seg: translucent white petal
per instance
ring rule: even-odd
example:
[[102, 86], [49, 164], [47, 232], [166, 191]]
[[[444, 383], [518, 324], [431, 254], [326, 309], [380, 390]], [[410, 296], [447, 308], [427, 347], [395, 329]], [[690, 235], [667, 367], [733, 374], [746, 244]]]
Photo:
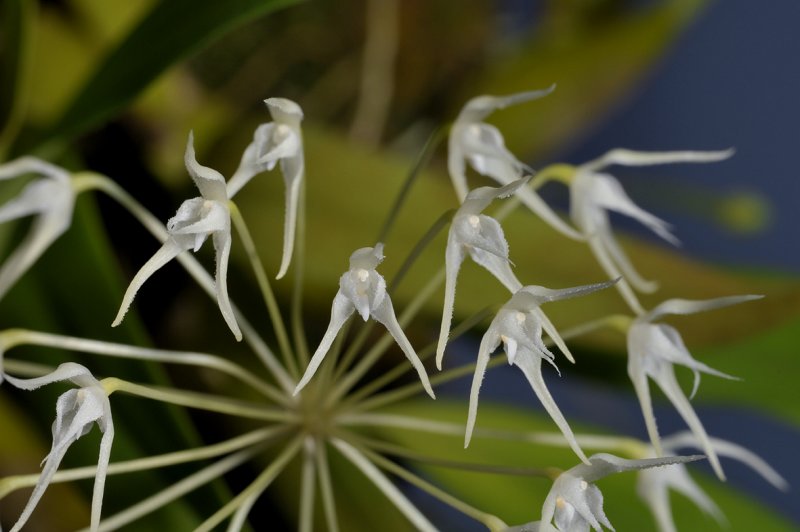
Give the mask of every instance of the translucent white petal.
[[466, 103], [459, 115], [457, 121], [465, 121], [472, 122], [482, 120], [494, 111], [500, 109], [513, 105], [537, 99], [548, 95], [555, 90], [556, 85], [554, 84], [546, 89], [517, 93], [505, 96], [490, 96], [486, 95], [473, 98]]
[[16, 378], [6, 374], [7, 381], [19, 389], [26, 390], [35, 390], [42, 386], [56, 382], [76, 379], [76, 378], [89, 376], [93, 382], [99, 385], [99, 382], [91, 376], [91, 372], [85, 367], [79, 364], [70, 362], [60, 364], [53, 372], [40, 377], [25, 379]]
[[331, 318], [327, 329], [318, 347], [313, 355], [303, 376], [297, 385], [293, 393], [295, 395], [306, 386], [317, 370], [331, 346], [341, 328], [347, 319], [351, 316], [355, 309], [351, 301], [340, 292], [338, 292], [335, 297], [332, 305]]
[[607, 166], [614, 164], [629, 166], [642, 166], [677, 163], [696, 163], [715, 162], [727, 159], [734, 154], [733, 148], [725, 150], [717, 151], [689, 151], [641, 152], [624, 149], [615, 149], [608, 152], [599, 158], [583, 165], [582, 168], [594, 171], [598, 171]]
[[[779, 473], [760, 457], [748, 449], [729, 441], [717, 438], [710, 437], [709, 441], [719, 455], [735, 459], [747, 465], [762, 476], [766, 480], [775, 487], [786, 491], [789, 487], [788, 483]], [[687, 447], [701, 449], [702, 447], [695, 434], [688, 432], [681, 432], [663, 440], [664, 448], [672, 450]]]
[[623, 277], [638, 291], [644, 293], [654, 293], [658, 288], [658, 282], [647, 280], [640, 275], [611, 232], [599, 232], [596, 237], [601, 240], [605, 249], [612, 259], [622, 272]]
[[515, 365], [520, 368], [531, 386], [534, 392], [548, 413], [559, 428], [572, 449], [581, 460], [588, 463], [587, 457], [580, 447], [572, 431], [563, 415], [550, 394], [541, 375], [541, 357], [537, 356], [532, 356], [523, 350], [516, 359]]
[[204, 199], [226, 203], [228, 199], [225, 180], [221, 174], [213, 169], [202, 165], [197, 162], [195, 156], [195, 151], [193, 145], [193, 132], [190, 130], [184, 157], [185, 163], [187, 170]]
[[600, 290], [608, 288], [612, 286], [619, 281], [619, 277], [615, 280], [592, 284], [576, 286], [563, 289], [552, 289], [536, 285], [529, 285], [524, 287], [519, 291], [532, 295], [537, 305], [540, 304], [571, 298], [588, 294]]
[[760, 299], [764, 297], [763, 295], [742, 295], [738, 296], [729, 296], [706, 300], [697, 300], [671, 299], [663, 302], [645, 314], [641, 319], [649, 321], [654, 321], [666, 315], [683, 315], [706, 311], [729, 306], [748, 301]]
[[439, 338], [437, 343], [436, 360], [436, 365], [438, 369], [442, 370], [442, 362], [445, 349], [448, 340], [453, 313], [456, 283], [459, 270], [464, 258], [464, 253], [461, 244], [456, 240], [451, 232], [449, 236], [445, 256], [445, 292]]
[[459, 201], [463, 202], [469, 191], [466, 176], [466, 163], [465, 159], [466, 155], [461, 146], [459, 129], [469, 126], [454, 124], [452, 127], [448, 143], [448, 171]]
[[597, 207], [618, 212], [635, 219], [646, 226], [661, 237], [674, 245], [679, 245], [678, 239], [669, 232], [669, 224], [637, 206], [627, 194], [617, 179], [609, 175], [595, 174], [591, 180], [591, 201]]
[[538, 307], [532, 311], [534, 314], [540, 321], [544, 330], [554, 343], [570, 362], [575, 363], [575, 360], [563, 339], [560, 335], [548, 316]]
[[517, 180], [501, 187], [481, 187], [474, 189], [468, 193], [463, 203], [457, 212], [456, 216], [467, 214], [480, 214], [493, 200], [509, 197], [530, 180], [530, 175]]
[[281, 166], [285, 182], [285, 208], [284, 239], [282, 259], [277, 278], [282, 278], [287, 271], [292, 258], [295, 236], [297, 215], [300, 198], [300, 193], [304, 171], [304, 157], [301, 146], [296, 154], [281, 160]]
[[[615, 279], [622, 277], [621, 272], [609, 255], [603, 241], [609, 237], [614, 238], [610, 233], [607, 235], [595, 234], [589, 237], [587, 241], [595, 257], [598, 261], [602, 268], [610, 278]], [[616, 284], [618, 290], [635, 314], [640, 315], [644, 314], [644, 309], [639, 302], [635, 294], [624, 277]]]
[[228, 198], [233, 198], [236, 193], [256, 175], [266, 170], [270, 170], [274, 166], [274, 162], [270, 165], [262, 164], [258, 162], [260, 155], [263, 151], [263, 146], [270, 142], [275, 124], [271, 122], [259, 125], [254, 132], [253, 139], [244, 151], [237, 169], [228, 181], [226, 186]]
[[141, 268], [133, 278], [124, 295], [119, 309], [117, 315], [112, 323], [112, 327], [118, 326], [121, 322], [128, 310], [134, 299], [136, 294], [149, 277], [179, 254], [183, 249], [173, 238], [169, 238], [159, 249]]
[[402, 330], [400, 325], [397, 320], [390, 298], [387, 294], [382, 300], [379, 306], [373, 309], [371, 314], [374, 319], [384, 325], [402, 350], [417, 372], [423, 387], [430, 397], [435, 399], [435, 395], [430, 384], [427, 373], [421, 361]]
[[675, 377], [673, 367], [669, 364], [664, 364], [661, 369], [658, 375], [653, 376], [654, 381], [656, 382], [687, 424], [700, 443], [699, 447], [706, 454], [710, 464], [719, 478], [724, 481], [725, 477], [715, 450], [711, 443], [703, 426], [687, 398], [681, 389]]
[[37, 174], [60, 182], [66, 185], [69, 181], [70, 175], [66, 170], [35, 157], [25, 156], [0, 165], [0, 180], [5, 180], [10, 179], [27, 174]]
[[588, 482], [594, 482], [612, 474], [629, 471], [633, 471], [687, 463], [701, 460], [706, 457], [700, 455], [678, 456], [671, 456], [630, 460], [621, 458], [607, 453], [593, 454], [589, 459], [589, 464], [579, 464], [569, 470], [572, 474], [580, 477]]
[[0, 300], [8, 291], [19, 279], [47, 249], [50, 245], [68, 229], [71, 223], [74, 198], [70, 197], [52, 209], [39, 215], [34, 220], [25, 238], [6, 260], [0, 269]]
[[110, 413], [105, 419], [105, 429], [101, 440], [92, 498], [91, 517], [91, 530], [95, 531], [99, 529], [105, 483], [110, 459], [110, 454], [114, 436], [114, 427]]
[[628, 343], [628, 373], [633, 385], [642, 410], [649, 438], [655, 450], [656, 455], [661, 456], [663, 452], [652, 404], [648, 380], [643, 364], [641, 352], [634, 348], [631, 343], [631, 337], [629, 332]]
[[471, 387], [467, 421], [466, 425], [464, 445], [465, 448], [469, 446], [476, 421], [479, 395], [481, 387], [490, 358], [491, 353], [496, 349], [500, 341], [500, 337], [494, 320], [482, 338], [480, 345], [474, 374]]
[[226, 323], [234, 335], [237, 341], [241, 341], [242, 335], [239, 327], [229, 298], [227, 286], [227, 275], [229, 258], [231, 247], [231, 241], [230, 224], [226, 230], [215, 232], [213, 236], [213, 240], [216, 253], [216, 265], [215, 286], [219, 308]]
[[301, 108], [297, 103], [285, 98], [275, 97], [263, 100], [267, 106], [269, 111], [275, 122], [288, 124], [293, 126], [298, 127], [304, 116]]

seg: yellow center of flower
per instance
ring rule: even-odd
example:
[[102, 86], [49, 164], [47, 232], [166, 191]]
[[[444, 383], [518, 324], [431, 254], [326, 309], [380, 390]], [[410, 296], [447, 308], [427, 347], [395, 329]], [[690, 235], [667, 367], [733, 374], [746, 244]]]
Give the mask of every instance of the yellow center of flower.
[[478, 228], [480, 224], [480, 220], [479, 216], [475, 215], [469, 215], [468, 220], [469, 224], [474, 228]]
[[369, 271], [365, 269], [360, 269], [356, 271], [357, 278], [358, 276], [359, 281], [364, 282], [369, 278]]

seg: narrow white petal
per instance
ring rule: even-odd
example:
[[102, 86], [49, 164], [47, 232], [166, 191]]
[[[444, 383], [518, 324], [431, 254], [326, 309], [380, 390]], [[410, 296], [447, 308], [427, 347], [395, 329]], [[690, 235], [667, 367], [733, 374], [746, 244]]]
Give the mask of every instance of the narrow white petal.
[[572, 431], [563, 415], [548, 390], [541, 374], [541, 357], [532, 356], [528, 353], [522, 352], [517, 358], [515, 363], [523, 372], [536, 395], [551, 417], [563, 434], [570, 447], [583, 462], [589, 463], [586, 456], [580, 447]]
[[672, 299], [665, 301], [648, 312], [641, 318], [650, 321], [654, 321], [666, 315], [683, 315], [712, 310], [729, 306], [748, 301], [760, 299], [764, 297], [763, 295], [742, 295], [738, 296], [729, 296], [706, 300], [696, 300]]
[[44, 213], [35, 219], [25, 238], [8, 258], [0, 269], [0, 300], [8, 291], [45, 251], [51, 244], [67, 230], [71, 222], [72, 210], [71, 203], [62, 210]]
[[662, 456], [663, 452], [655, 417], [649, 387], [648, 379], [644, 369], [642, 366], [641, 355], [632, 350], [629, 341], [628, 354], [628, 373], [633, 385], [640, 404], [649, 437], [657, 456]]
[[389, 296], [387, 294], [382, 300], [381, 304], [370, 312], [373, 318], [385, 326], [417, 372], [423, 387], [430, 397], [435, 399], [435, 395], [433, 391], [426, 371], [421, 361], [402, 330], [401, 326], [398, 322]]
[[5, 180], [10, 179], [27, 174], [37, 174], [65, 183], [69, 181], [69, 172], [61, 168], [36, 157], [24, 156], [4, 164], [0, 165], [0, 180]]
[[467, 102], [459, 115], [458, 120], [475, 121], [483, 119], [496, 110], [505, 108], [509, 106], [541, 98], [548, 95], [555, 90], [556, 85], [554, 84], [546, 89], [522, 92], [504, 96], [490, 96], [486, 95], [475, 97]]
[[331, 320], [325, 333], [317, 349], [313, 355], [303, 376], [292, 394], [295, 395], [306, 386], [317, 370], [331, 346], [341, 328], [347, 319], [351, 316], [355, 309], [351, 301], [339, 292], [337, 292], [332, 305]]
[[110, 459], [110, 454], [114, 436], [114, 428], [111, 416], [109, 410], [105, 420], [106, 427], [101, 440], [97, 468], [93, 490], [91, 513], [91, 530], [95, 532], [99, 529], [99, 527], [105, 483]]
[[295, 102], [286, 98], [277, 97], [273, 97], [264, 100], [273, 119], [277, 122], [283, 122], [298, 127], [304, 116], [301, 107]]
[[533, 296], [538, 304], [566, 299], [584, 295], [600, 290], [608, 288], [612, 286], [619, 281], [619, 278], [614, 280], [598, 283], [578, 286], [562, 289], [552, 289], [541, 286], [533, 285], [527, 285], [520, 290]]
[[354, 465], [383, 493], [398, 510], [406, 516], [416, 529], [422, 532], [433, 532], [437, 530], [427, 519], [384, 474], [361, 453], [355, 448], [346, 442], [335, 437], [331, 443]]
[[[787, 490], [789, 486], [787, 481], [773, 468], [769, 464], [756, 454], [742, 446], [726, 440], [710, 437], [711, 444], [719, 455], [735, 459], [745, 464], [761, 475], [767, 481], [775, 487], [782, 490]], [[685, 447], [702, 448], [696, 436], [690, 432], [682, 432], [664, 439], [664, 445], [674, 449]]]
[[481, 187], [474, 189], [468, 193], [456, 215], [469, 214], [479, 214], [495, 200], [509, 197], [530, 181], [530, 176], [526, 176], [501, 187]]
[[716, 452], [710, 441], [708, 436], [702, 424], [691, 405], [689, 401], [681, 389], [675, 377], [673, 368], [671, 364], [667, 364], [662, 366], [661, 370], [658, 375], [654, 376], [654, 380], [659, 386], [670, 401], [671, 401], [700, 443], [699, 447], [707, 456], [709, 462], [720, 480], [725, 480], [725, 475], [722, 469]]
[[615, 149], [608, 152], [599, 158], [583, 165], [582, 168], [597, 171], [607, 166], [614, 164], [629, 166], [642, 166], [677, 163], [701, 163], [722, 161], [730, 157], [734, 154], [733, 148], [725, 150], [717, 151], [689, 151], [641, 152], [624, 149]]
[[575, 360], [563, 339], [560, 335], [557, 330], [548, 317], [541, 309], [537, 307], [532, 311], [537, 318], [541, 321], [542, 327], [547, 334], [553, 341], [554, 343], [570, 362], [575, 363]]
[[112, 323], [112, 327], [118, 326], [124, 317], [133, 301], [137, 292], [150, 276], [178, 255], [182, 250], [172, 238], [169, 238], [159, 249], [142, 267], [137, 273], [126, 290], [116, 317]]
[[26, 505], [18, 519], [9, 532], [18, 532], [26, 523], [44, 493], [63, 458], [68, 448], [64, 447], [57, 452], [51, 452], [34, 489]]
[[284, 160], [281, 164], [285, 182], [285, 211], [284, 234], [283, 253], [278, 275], [276, 279], [280, 279], [286, 274], [292, 258], [295, 236], [297, 215], [300, 198], [300, 191], [302, 183], [304, 168], [303, 154], [301, 150], [299, 154], [290, 159]]
[[459, 202], [463, 202], [469, 191], [466, 176], [466, 169], [465, 154], [460, 144], [460, 138], [462, 134], [460, 128], [469, 127], [464, 125], [454, 124], [451, 129], [448, 145], [448, 171], [456, 193]]
[[262, 150], [264, 145], [268, 143], [272, 135], [272, 131], [275, 126], [273, 122], [258, 125], [254, 133], [253, 139], [244, 151], [239, 165], [237, 169], [228, 181], [226, 186], [228, 198], [232, 198], [242, 188], [256, 175], [267, 169], [264, 165], [258, 163], [259, 154]]
[[85, 367], [79, 364], [71, 362], [61, 363], [52, 373], [39, 377], [27, 379], [21, 379], [6, 375], [7, 381], [19, 389], [28, 390], [35, 390], [42, 386], [56, 382], [74, 379], [79, 376], [91, 375], [90, 371]]
[[667, 487], [663, 482], [659, 480], [659, 472], [649, 471], [642, 471], [639, 475], [637, 481], [637, 492], [639, 496], [651, 510], [658, 526], [659, 532], [678, 532], [672, 514], [669, 495]]
[[229, 298], [227, 286], [227, 275], [229, 258], [231, 246], [230, 222], [228, 220], [228, 226], [226, 231], [219, 231], [214, 233], [213, 238], [216, 255], [216, 265], [215, 286], [219, 308], [227, 325], [233, 333], [237, 341], [241, 341], [242, 334], [239, 327]]
[[617, 179], [609, 175], [598, 174], [591, 177], [591, 201], [597, 207], [615, 211], [632, 218], [645, 225], [659, 236], [674, 245], [679, 245], [679, 241], [669, 230], [669, 224], [641, 208], [633, 202]]
[[442, 368], [442, 364], [445, 348], [448, 340], [453, 313], [456, 283], [459, 270], [464, 258], [464, 254], [459, 243], [453, 236], [452, 229], [448, 239], [446, 251], [446, 259], [445, 270], [446, 274], [445, 283], [445, 294], [439, 338], [437, 343], [436, 360], [436, 366], [440, 371]]
[[464, 443], [465, 449], [469, 446], [476, 421], [479, 395], [480, 390], [490, 358], [491, 353], [498, 344], [499, 338], [493, 322], [482, 338], [480, 345], [474, 374], [471, 387]]
[[623, 472], [627, 472], [692, 462], [701, 460], [706, 457], [702, 455], [673, 456], [639, 459], [625, 459], [606, 453], [598, 453], [591, 456], [589, 460], [590, 464], [579, 464], [568, 471], [580, 477], [589, 482], [594, 482], [612, 474]]
[[586, 239], [581, 233], [568, 224], [550, 208], [538, 194], [527, 187], [520, 187], [516, 194], [520, 199], [530, 210], [554, 229], [566, 236], [575, 240], [582, 241]]
[[[597, 233], [589, 237], [588, 242], [589, 246], [602, 268], [610, 278], [615, 279], [622, 277], [621, 273], [609, 255], [604, 245], [604, 238]], [[624, 277], [618, 281], [617, 286], [618, 290], [635, 314], [640, 315], [644, 314], [644, 310], [630, 286]]]
[[228, 199], [225, 180], [223, 176], [217, 171], [202, 165], [197, 162], [195, 156], [195, 151], [193, 145], [193, 132], [190, 131], [185, 152], [184, 160], [187, 170], [204, 199], [217, 201], [225, 203]]
[[644, 293], [654, 293], [658, 288], [658, 283], [654, 281], [644, 279], [635, 268], [630, 260], [621, 247], [612, 233], [600, 233], [597, 237], [603, 239], [603, 244], [614, 262], [618, 265], [625, 279], [638, 291]]

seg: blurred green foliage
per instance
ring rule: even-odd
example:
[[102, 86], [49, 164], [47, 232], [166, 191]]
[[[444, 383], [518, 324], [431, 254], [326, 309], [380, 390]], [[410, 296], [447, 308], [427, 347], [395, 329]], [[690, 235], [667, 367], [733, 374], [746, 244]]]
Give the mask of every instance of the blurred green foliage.
[[[181, 163], [186, 134], [194, 128], [200, 162], [229, 174], [257, 124], [268, 119], [260, 100], [270, 96], [288, 96], [303, 105], [308, 179], [308, 257], [305, 276], [308, 313], [321, 319], [308, 325], [313, 345], [327, 320], [328, 305], [352, 249], [373, 244], [384, 217], [427, 136], [438, 125], [450, 121], [466, 99], [481, 93], [504, 94], [558, 84], [552, 97], [492, 116], [516, 154], [542, 159], [580, 137], [625, 101], [703, 7], [704, 0], [677, 0], [643, 3], [610, 0], [541, 2], [531, 25], [511, 33], [491, 1], [407, 0], [396, 4], [399, 39], [393, 61], [393, 92], [379, 137], [366, 144], [354, 141], [349, 128], [358, 103], [365, 25], [369, 23], [365, 2], [270, 0], [105, 2], [101, 0], [0, 1], [0, 158], [30, 152], [59, 160], [72, 169], [91, 167], [117, 179], [146, 205], [157, 194], [171, 193], [172, 203], [158, 205], [167, 217], [192, 188]], [[234, 358], [242, 356], [217, 322], [216, 310], [179, 281], [175, 303], [141, 325], [134, 320], [117, 332], [107, 328], [131, 270], [158, 246], [154, 241], [135, 242], [114, 230], [122, 216], [101, 203], [102, 213], [85, 197], [71, 230], [11, 293], [0, 309], [0, 324], [140, 343], [150, 334], [172, 347], [214, 349]], [[706, 378], [699, 399], [755, 406], [800, 424], [792, 386], [778, 386], [796, 372], [798, 281], [764, 274], [746, 276], [696, 262], [659, 247], [626, 239], [624, 244], [644, 273], [662, 281], [658, 297], [702, 298], [741, 293], [764, 293], [768, 298], [693, 320], [675, 320], [690, 347], [700, 346], [705, 363], [748, 379], [744, 384]], [[562, 287], [598, 281], [603, 275], [583, 246], [566, 241], [527, 213], [518, 212], [505, 224], [513, 259], [523, 282]], [[443, 146], [418, 181], [387, 243], [385, 271], [388, 280], [433, 221], [457, 203], [445, 173]], [[120, 400], [115, 406], [115, 458], [173, 450], [209, 437], [208, 429], [194, 435], [188, 414], [166, 409], [156, 415]], [[33, 469], [46, 448], [52, 401], [4, 394], [0, 399], [4, 436], [0, 441], [0, 474]], [[515, 523], [532, 519], [548, 486], [526, 478], [486, 477], [425, 468], [425, 474]], [[250, 224], [270, 273], [276, 272], [282, 234], [282, 181], [273, 175], [257, 178], [237, 201]], [[61, 487], [44, 498], [36, 526], [49, 529], [86, 522], [88, 485]], [[784, 530], [788, 525], [729, 488], [703, 482], [738, 530]], [[395, 511], [380, 497], [369, 495], [360, 478], [340, 485], [343, 523], [373, 520], [389, 531], [385, 516]], [[555, 305], [547, 312], [563, 328], [625, 309], [615, 292], [594, 293], [580, 306]], [[465, 266], [455, 312], [463, 317], [503, 298], [503, 291]], [[612, 502], [630, 500], [630, 478], [605, 484], [610, 519], [623, 531], [649, 520], [643, 507]], [[573, 460], [558, 449], [533, 453], [524, 446], [498, 450], [477, 443], [465, 456], [484, 463], [498, 456], [536, 466]], [[153, 527], [185, 529], [202, 519], [216, 488], [155, 515]], [[422, 256], [395, 296], [398, 308], [440, 267], [444, 238], [442, 234]], [[579, 340], [588, 357], [621, 359], [624, 339], [616, 333], [598, 333]], [[550, 428], [535, 416], [482, 403], [481, 419], [517, 427]], [[164, 381], [174, 377], [159, 368], [92, 360], [93, 367], [106, 376], [122, 370], [133, 379]], [[449, 453], [459, 440], [387, 432], [383, 435], [418, 450]], [[403, 405], [402, 412], [462, 422], [464, 407], [443, 403]], [[233, 299], [256, 286], [241, 254], [235, 251]], [[418, 338], [434, 337], [440, 304], [434, 300], [414, 328]], [[138, 493], [148, 492], [182, 473], [137, 477]], [[147, 430], [143, 415], [179, 421], [177, 430]], [[92, 463], [97, 445], [86, 444], [70, 452], [74, 464]], [[9, 250], [24, 227], [0, 226], [0, 242]], [[36, 422], [19, 413], [21, 402], [40, 404]], [[30, 349], [29, 357], [53, 362], [65, 356]], [[292, 280], [275, 287], [287, 299]], [[698, 514], [678, 505], [686, 523]], [[334, 469], [356, 478], [344, 463], [334, 463]], [[295, 485], [279, 493], [297, 493]]]

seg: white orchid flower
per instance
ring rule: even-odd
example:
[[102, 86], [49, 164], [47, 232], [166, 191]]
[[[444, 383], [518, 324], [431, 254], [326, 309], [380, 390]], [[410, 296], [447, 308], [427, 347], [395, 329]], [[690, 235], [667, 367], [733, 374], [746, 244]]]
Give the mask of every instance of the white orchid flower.
[[441, 369], [444, 352], [449, 335], [454, 303], [456, 282], [461, 265], [468, 254], [474, 261], [485, 268], [497, 278], [510, 292], [515, 293], [522, 285], [511, 270], [508, 245], [501, 226], [497, 220], [481, 213], [495, 198], [504, 198], [510, 196], [527, 182], [529, 178], [523, 178], [500, 188], [482, 187], [470, 191], [453, 217], [449, 231], [445, 257], [445, 297], [436, 357], [437, 368]]
[[640, 403], [650, 439], [659, 456], [662, 452], [648, 384], [648, 376], [658, 385], [680, 414], [702, 446], [703, 451], [720, 479], [725, 479], [715, 451], [698, 417], [676, 379], [674, 365], [682, 365], [692, 370], [694, 374], [693, 396], [699, 384], [701, 372], [731, 379], [735, 378], [712, 368], [694, 359], [689, 352], [676, 329], [668, 325], [653, 322], [667, 314], [680, 315], [706, 311], [760, 298], [763, 296], [745, 295], [698, 301], [675, 299], [666, 301], [633, 321], [627, 333], [628, 371]]
[[283, 254], [277, 278], [282, 278], [286, 273], [290, 264], [293, 252], [300, 190], [304, 174], [304, 157], [302, 136], [300, 126], [303, 116], [302, 110], [298, 104], [285, 98], [268, 98], [265, 102], [274, 121], [261, 125], [255, 130], [253, 142], [245, 150], [239, 167], [230, 180], [227, 187], [229, 197], [233, 197], [252, 177], [259, 173], [272, 170], [279, 161], [285, 184], [285, 214]]
[[341, 276], [339, 289], [332, 304], [331, 321], [303, 376], [294, 391], [295, 396], [309, 382], [322, 362], [341, 328], [355, 310], [366, 322], [370, 317], [385, 326], [416, 370], [424, 388], [431, 397], [435, 399], [425, 368], [398, 323], [383, 276], [377, 272], [376, 268], [384, 259], [382, 242], [373, 247], [358, 248], [350, 257], [350, 269]]
[[578, 296], [611, 286], [613, 282], [602, 283], [557, 290], [536, 286], [526, 286], [517, 291], [498, 312], [482, 339], [472, 383], [465, 440], [465, 447], [469, 445], [477, 414], [479, 392], [491, 354], [502, 342], [509, 364], [517, 365], [524, 374], [536, 395], [564, 435], [573, 450], [583, 462], [588, 460], [577, 442], [572, 431], [548, 390], [541, 373], [542, 360], [546, 361], [558, 370], [554, 361], [555, 356], [545, 345], [542, 339], [543, 329], [569, 360], [575, 362], [562, 338], [540, 307], [544, 303]]
[[0, 223], [31, 215], [37, 215], [25, 239], [0, 268], [0, 300], [13, 285], [31, 266], [53, 242], [67, 230], [71, 223], [76, 194], [70, 183], [70, 172], [34, 157], [23, 157], [0, 166], [0, 180], [5, 180], [28, 174], [37, 174], [42, 177], [29, 183], [17, 197], [0, 206]]
[[589, 464], [580, 464], [562, 473], [555, 481], [543, 504], [539, 531], [554, 530], [551, 523], [555, 522], [555, 529], [562, 532], [587, 532], [590, 528], [600, 532], [603, 526], [613, 530], [613, 527], [603, 511], [603, 495], [594, 483], [600, 479], [614, 473], [655, 468], [694, 461], [702, 458], [702, 456], [671, 457], [635, 460], [626, 460], [603, 452], [589, 457]]
[[201, 165], [196, 161], [192, 133], [190, 133], [185, 154], [186, 168], [200, 192], [201, 196], [183, 202], [175, 216], [167, 221], [168, 238], [161, 247], [142, 267], [134, 277], [125, 293], [119, 310], [111, 326], [119, 325], [127, 312], [137, 292], [150, 276], [180, 253], [190, 249], [197, 251], [210, 235], [216, 252], [216, 290], [218, 305], [225, 321], [233, 333], [237, 340], [241, 340], [241, 333], [233, 312], [227, 290], [227, 271], [232, 239], [230, 215], [225, 181], [222, 175], [214, 169]]
[[[691, 477], [684, 464], [678, 464], [673, 467], [643, 470], [638, 474], [637, 485], [637, 492], [650, 509], [661, 532], [677, 532], [672, 514], [668, 490], [674, 490], [684, 495], [705, 513], [712, 516], [721, 525], [726, 525], [726, 520], [722, 512], [714, 502]], [[788, 489], [788, 484], [784, 478], [756, 454], [741, 446], [725, 440], [714, 438], [708, 439], [718, 455], [734, 458], [750, 467], [776, 488], [783, 490]], [[661, 440], [663, 451], [667, 454], [672, 454], [681, 448], [691, 448], [702, 449], [702, 445], [694, 434], [686, 431]], [[651, 456], [655, 456], [654, 448]]]
[[600, 173], [605, 167], [616, 164], [628, 166], [638, 166], [690, 162], [713, 162], [726, 159], [733, 154], [733, 150], [703, 152], [697, 151], [655, 152], [638, 152], [620, 149], [615, 149], [595, 160], [578, 167], [570, 187], [572, 221], [584, 235], [601, 266], [611, 278], [624, 277], [619, 285], [620, 291], [635, 313], [642, 314], [643, 310], [630, 286], [641, 292], [648, 293], [655, 291], [658, 285], [654, 282], [645, 280], [635, 269], [613, 235], [607, 211], [614, 211], [630, 217], [642, 223], [662, 238], [676, 246], [680, 242], [670, 231], [669, 224], [638, 207], [625, 192], [618, 180], [608, 174]]
[[[533, 170], [519, 160], [506, 148], [502, 134], [496, 127], [482, 121], [493, 112], [513, 105], [540, 98], [549, 94], [556, 88], [553, 84], [549, 89], [518, 93], [504, 97], [480, 96], [472, 99], [464, 106], [451, 128], [448, 149], [448, 170], [459, 200], [463, 202], [468, 194], [466, 171], [467, 161], [475, 171], [496, 181], [502, 185], [507, 185], [526, 174], [534, 174]], [[555, 229], [572, 238], [583, 239], [580, 234], [566, 223], [533, 191], [527, 188], [520, 188], [516, 193], [524, 204]]]
[[105, 483], [114, 433], [114, 429], [108, 397], [101, 383], [93, 377], [87, 368], [75, 363], [64, 363], [51, 373], [42, 377], [27, 379], [18, 379], [6, 374], [7, 381], [16, 387], [25, 390], [33, 390], [45, 385], [60, 381], [69, 381], [76, 385], [79, 389], [72, 389], [59, 396], [56, 405], [56, 418], [52, 427], [53, 441], [50, 452], [43, 461], [44, 465], [42, 472], [27, 504], [10, 532], [16, 532], [24, 526], [41, 498], [57, 470], [70, 445], [91, 430], [95, 422], [103, 434], [101, 441], [92, 499], [91, 518], [91, 530], [96, 531], [99, 525]]

